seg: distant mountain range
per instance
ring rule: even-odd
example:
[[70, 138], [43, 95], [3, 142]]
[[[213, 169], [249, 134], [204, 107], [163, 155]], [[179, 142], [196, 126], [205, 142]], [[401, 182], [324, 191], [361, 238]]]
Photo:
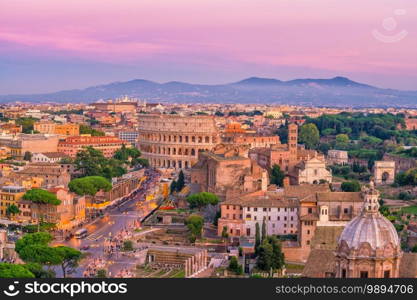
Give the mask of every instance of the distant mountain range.
[[146, 100], [150, 102], [173, 103], [249, 103], [272, 104], [289, 104], [323, 106], [344, 107], [417, 107], [417, 91], [403, 91], [391, 89], [384, 89], [356, 82], [344, 77], [336, 77], [329, 79], [298, 79], [287, 81], [282, 81], [275, 79], [252, 77], [234, 83], [213, 85], [193, 84], [175, 81], [164, 83], [159, 83], [142, 79], [137, 79], [124, 82], [118, 82], [81, 89], [68, 90], [45, 94], [21, 95], [0, 95], [0, 103], [8, 103], [17, 101], [28, 102], [57, 102], [61, 103], [76, 102], [92, 102], [102, 99], [114, 99], [125, 95]]

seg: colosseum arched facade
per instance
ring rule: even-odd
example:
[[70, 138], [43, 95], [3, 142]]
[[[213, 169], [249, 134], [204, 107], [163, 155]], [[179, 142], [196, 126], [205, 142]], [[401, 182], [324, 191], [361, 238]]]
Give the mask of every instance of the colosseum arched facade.
[[211, 150], [214, 146], [220, 142], [219, 137], [219, 133], [213, 116], [190, 116], [155, 114], [139, 114], [139, 140], [138, 145], [144, 157], [149, 160], [151, 166], [163, 168], [173, 168], [178, 169], [185, 168], [190, 168], [198, 159], [198, 152]]

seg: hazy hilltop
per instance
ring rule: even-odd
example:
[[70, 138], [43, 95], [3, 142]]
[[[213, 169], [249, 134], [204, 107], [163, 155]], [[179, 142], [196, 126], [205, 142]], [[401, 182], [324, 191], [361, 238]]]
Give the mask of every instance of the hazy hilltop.
[[195, 102], [230, 103], [296, 104], [301, 105], [332, 106], [350, 106], [361, 107], [365, 106], [388, 107], [417, 107], [417, 91], [403, 91], [391, 89], [384, 89], [356, 82], [344, 77], [336, 77], [329, 79], [298, 79], [286, 81], [269, 78], [251, 77], [234, 83], [213, 85], [193, 84], [175, 81], [160, 83], [142, 79], [136, 79], [124, 82], [117, 82], [80, 89], [68, 90], [45, 94], [21, 95], [1, 95], [0, 99], [2, 103], [18, 101], [33, 102], [91, 102], [101, 99], [111, 99], [125, 95], [142, 99], [152, 102], [186, 103]]

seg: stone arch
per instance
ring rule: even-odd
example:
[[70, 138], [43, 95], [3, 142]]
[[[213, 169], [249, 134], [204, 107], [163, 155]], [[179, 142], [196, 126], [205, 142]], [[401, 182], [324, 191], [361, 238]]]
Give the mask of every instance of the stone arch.
[[374, 173], [375, 183], [378, 184], [391, 184], [394, 182], [395, 172], [395, 162], [393, 161], [376, 161], [374, 167]]

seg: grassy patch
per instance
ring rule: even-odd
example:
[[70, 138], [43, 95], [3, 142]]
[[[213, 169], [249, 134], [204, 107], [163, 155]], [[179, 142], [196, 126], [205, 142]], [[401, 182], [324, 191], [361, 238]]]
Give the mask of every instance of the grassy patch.
[[178, 272], [172, 276], [170, 277], [173, 278], [185, 278], [185, 272], [186, 271], [182, 270]]
[[297, 270], [302, 271], [304, 269], [304, 265], [292, 264], [285, 264], [285, 268], [288, 270]]
[[405, 207], [401, 209], [401, 212], [406, 213], [413, 214], [417, 215], [417, 206], [407, 206], [409, 207]]

